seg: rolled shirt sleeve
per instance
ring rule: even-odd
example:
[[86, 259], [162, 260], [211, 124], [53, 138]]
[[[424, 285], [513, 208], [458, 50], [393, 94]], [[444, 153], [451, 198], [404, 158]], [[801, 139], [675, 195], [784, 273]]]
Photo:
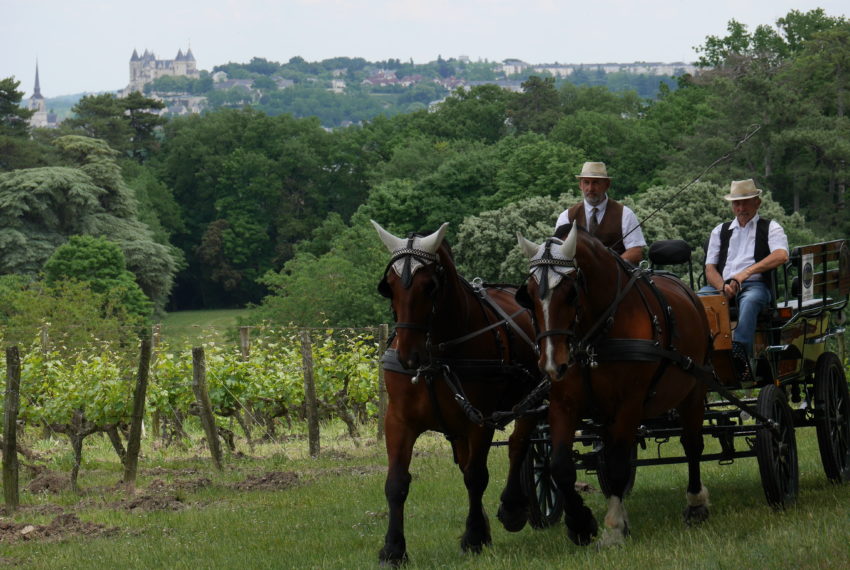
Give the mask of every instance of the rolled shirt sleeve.
[[629, 249], [633, 247], [644, 247], [647, 245], [637, 218], [633, 211], [628, 207], [624, 206], [622, 218], [622, 233], [624, 237], [623, 243], [624, 249]]

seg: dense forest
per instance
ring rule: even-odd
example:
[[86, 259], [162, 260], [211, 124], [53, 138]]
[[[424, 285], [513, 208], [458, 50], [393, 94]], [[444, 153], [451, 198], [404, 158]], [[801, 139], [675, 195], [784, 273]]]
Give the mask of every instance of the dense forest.
[[[850, 131], [846, 110], [850, 81], [850, 20], [816, 11], [794, 12], [752, 31], [732, 19], [724, 37], [707, 36], [698, 48], [700, 73], [679, 77], [675, 88], [657, 80], [652, 96], [599, 84], [556, 83], [553, 77], [527, 76], [519, 93], [488, 84], [456, 89], [437, 106], [414, 105], [404, 112], [377, 114], [359, 124], [329, 130], [318, 117], [274, 111], [272, 96], [251, 106], [223, 107], [198, 115], [169, 118], [157, 114], [163, 104], [139, 92], [123, 99], [107, 94], [83, 97], [58, 129], [30, 129], [17, 80], [0, 79], [0, 274], [1, 322], [19, 325], [52, 318], [141, 324], [162, 310], [256, 306], [255, 318], [307, 325], [366, 325], [389, 320], [387, 305], [374, 290], [388, 259], [368, 219], [374, 219], [397, 236], [450, 223], [448, 237], [464, 275], [494, 281], [521, 280], [524, 266], [515, 246], [516, 229], [535, 240], [551, 234], [558, 212], [579, 199], [575, 176], [585, 160], [605, 161], [613, 178], [611, 195], [631, 206], [643, 221], [647, 240], [681, 238], [699, 246], [715, 224], [732, 216], [722, 197], [733, 179], [754, 178], [768, 193], [763, 213], [782, 222], [793, 245], [849, 235], [850, 217], [846, 208]], [[306, 73], [312, 64], [302, 60], [282, 65], [255, 58], [250, 64], [224, 66], [228, 74]], [[356, 74], [357, 58], [327, 64]]]

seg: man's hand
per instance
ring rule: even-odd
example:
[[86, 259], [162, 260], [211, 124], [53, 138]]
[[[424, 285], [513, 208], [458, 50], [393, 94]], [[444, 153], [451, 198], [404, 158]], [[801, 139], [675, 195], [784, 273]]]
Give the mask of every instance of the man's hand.
[[726, 298], [730, 300], [734, 298], [741, 291], [740, 281], [737, 280], [735, 276], [726, 281], [723, 286], [723, 292]]

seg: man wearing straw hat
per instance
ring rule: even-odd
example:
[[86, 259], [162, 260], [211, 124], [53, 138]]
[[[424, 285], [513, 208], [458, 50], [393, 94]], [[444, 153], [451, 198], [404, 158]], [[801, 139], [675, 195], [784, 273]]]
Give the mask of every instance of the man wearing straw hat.
[[557, 234], [560, 227], [575, 220], [577, 225], [587, 230], [624, 259], [634, 264], [640, 263], [642, 256], [642, 249], [646, 244], [636, 216], [631, 209], [607, 196], [607, 191], [610, 186], [611, 180], [607, 173], [606, 165], [602, 162], [585, 162], [581, 172], [577, 177], [585, 200], [560, 213], [555, 226]]
[[710, 236], [706, 257], [705, 273], [707, 284], [700, 292], [722, 292], [729, 300], [737, 297], [738, 309], [738, 321], [732, 339], [742, 345], [748, 358], [752, 359], [755, 328], [759, 312], [769, 304], [771, 297], [769, 282], [770, 272], [788, 260], [788, 242], [786, 234], [779, 223], [759, 216], [762, 190], [757, 188], [753, 179], [732, 182], [729, 194], [724, 197], [730, 203], [735, 219], [716, 226]]

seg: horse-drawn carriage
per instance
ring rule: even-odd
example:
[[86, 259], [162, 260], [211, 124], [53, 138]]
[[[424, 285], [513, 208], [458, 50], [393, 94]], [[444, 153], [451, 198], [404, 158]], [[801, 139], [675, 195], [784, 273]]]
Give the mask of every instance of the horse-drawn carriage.
[[[729, 464], [740, 458], [756, 456], [767, 503], [781, 509], [797, 499], [798, 475], [795, 428], [815, 426], [822, 465], [827, 478], [836, 483], [850, 482], [850, 396], [845, 376], [844, 322], [850, 284], [850, 248], [846, 239], [795, 247], [788, 261], [771, 277], [772, 303], [759, 317], [754, 350], [754, 367], [732, 339], [736, 311], [722, 295], [701, 296], [713, 342], [711, 362], [716, 377], [705, 400], [703, 434], [715, 438], [720, 446], [718, 452], [702, 454], [701, 460]], [[543, 419], [534, 434], [525, 465], [527, 492], [536, 498], [531, 521], [534, 526], [549, 526], [561, 518], [563, 499], [550, 477], [551, 442], [548, 423]], [[687, 458], [660, 453], [664, 444], [683, 433], [675, 410], [640, 424], [632, 454], [628, 491], [633, 483], [637, 467], [687, 462]], [[575, 439], [580, 448], [573, 450], [576, 467], [597, 475], [600, 488], [608, 495], [607, 467], [600, 437], [601, 426], [591, 418], [584, 418]], [[689, 246], [683, 241], [654, 242], [648, 253], [653, 270], [670, 265], [687, 266], [692, 290], [695, 282]], [[638, 447], [645, 449], [650, 442], [657, 446], [657, 456], [638, 458]]]
[[[850, 250], [845, 239], [795, 249], [774, 283], [774, 303], [760, 319], [754, 368], [730, 341], [734, 314], [720, 297], [698, 297], [691, 286], [663, 270], [631, 267], [583, 230], [575, 229], [563, 240], [552, 238], [540, 245], [519, 239], [531, 262], [530, 279], [520, 288], [469, 283], [458, 275], [444, 237], [445, 226], [432, 235], [398, 238], [374, 224], [392, 256], [378, 290], [391, 299], [397, 332], [383, 360], [389, 400], [386, 424], [388, 469], [385, 491], [389, 507], [388, 529], [380, 559], [395, 565], [407, 559], [402, 513], [410, 482], [409, 467], [415, 438], [428, 429], [445, 433], [469, 493], [469, 512], [460, 547], [475, 552], [491, 541], [481, 499], [488, 480], [486, 461], [495, 431], [515, 422], [508, 453], [510, 466], [497, 517], [508, 531], [547, 526], [564, 517], [571, 540], [586, 545], [597, 535], [598, 523], [575, 489], [576, 469], [594, 470], [609, 501], [604, 542], [619, 543], [629, 532], [623, 498], [633, 483], [637, 465], [688, 462], [686, 522], [695, 523], [708, 517], [708, 497], [699, 475], [699, 461], [731, 462], [742, 457], [757, 456], [767, 501], [779, 508], [795, 500], [798, 484], [795, 427], [816, 426], [823, 465], [830, 481], [850, 480], [850, 403], [843, 365], [843, 313], [850, 290]], [[637, 446], [668, 440], [679, 435], [685, 457], [638, 458]], [[685, 243], [666, 243], [666, 257], [651, 248], [649, 257], [655, 265], [690, 262], [690, 249]], [[703, 436], [718, 438], [721, 452], [703, 455]], [[834, 342], [841, 357], [826, 344]]]

